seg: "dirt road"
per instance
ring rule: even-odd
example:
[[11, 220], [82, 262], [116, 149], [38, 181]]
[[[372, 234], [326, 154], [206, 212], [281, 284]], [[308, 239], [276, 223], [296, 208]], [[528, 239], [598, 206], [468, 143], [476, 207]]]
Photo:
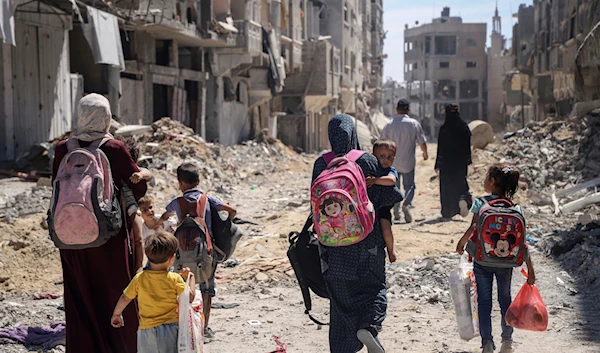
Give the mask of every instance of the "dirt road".
[[[230, 309], [214, 309], [210, 325], [217, 332], [217, 339], [205, 347], [207, 353], [263, 353], [275, 351], [274, 335], [287, 345], [287, 353], [315, 353], [328, 352], [327, 327], [318, 327], [305, 316], [302, 298], [285, 255], [288, 245], [286, 235], [291, 231], [300, 229], [308, 213], [308, 193], [311, 164], [307, 162], [294, 161], [285, 172], [249, 176], [227, 191], [226, 198], [239, 206], [240, 217], [258, 224], [245, 226], [247, 236], [240, 243], [234, 257], [241, 263], [231, 268], [220, 268], [217, 274], [217, 303], [240, 305]], [[55, 320], [65, 320], [60, 299], [37, 301], [29, 299], [33, 291], [61, 291], [61, 273], [57, 253], [47, 238], [46, 232], [39, 225], [41, 214], [18, 220], [14, 225], [0, 224], [0, 250], [2, 254], [0, 270], [11, 274], [0, 289], [0, 327], [12, 327], [19, 324], [48, 325]], [[388, 315], [381, 338], [388, 352], [443, 353], [478, 352], [480, 343], [477, 338], [467, 342], [459, 340], [452, 305], [448, 298], [430, 303], [422, 298], [390, 294]], [[516, 352], [559, 352], [582, 353], [600, 352], [600, 346], [593, 337], [594, 324], [585, 320], [583, 304], [586, 295], [569, 296], [567, 291], [556, 285], [556, 278], [562, 269], [551, 259], [534, 252], [539, 281], [538, 285], [551, 314], [549, 329], [545, 333], [515, 332]], [[414, 223], [394, 225], [398, 263], [395, 267], [414, 271], [416, 257], [437, 261], [453, 251], [457, 240], [468, 225], [468, 221], [459, 218], [443, 223], [438, 220], [440, 211], [438, 182], [433, 171], [433, 161], [421, 161], [417, 165], [417, 194], [415, 198]], [[476, 159], [470, 181], [475, 196], [482, 192], [481, 182], [486, 164]], [[328, 321], [328, 302], [314, 297], [314, 316]], [[0, 346], [1, 353], [26, 352], [36, 348], [17, 345]], [[159, 182], [160, 200], [166, 200], [176, 190]], [[422, 282], [417, 281], [406, 288], [414, 293], [427, 292]], [[499, 337], [499, 311], [497, 304], [494, 309], [494, 334]], [[524, 281], [515, 271], [513, 289], [515, 295]], [[442, 278], [452, 270], [452, 260], [446, 260], [441, 270]], [[20, 249], [15, 239], [27, 242], [26, 248]], [[52, 350], [39, 352], [63, 352], [64, 346]], [[249, 320], [259, 320], [261, 325], [250, 325]]]

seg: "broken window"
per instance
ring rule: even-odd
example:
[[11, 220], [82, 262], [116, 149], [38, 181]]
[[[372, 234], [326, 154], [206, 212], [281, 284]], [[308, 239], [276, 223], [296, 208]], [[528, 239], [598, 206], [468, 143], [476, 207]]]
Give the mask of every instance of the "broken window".
[[156, 121], [164, 117], [171, 116], [171, 112], [172, 94], [173, 88], [165, 85], [153, 84], [153, 99], [152, 103], [153, 105], [153, 120]]
[[469, 38], [467, 40], [467, 46], [472, 47], [478, 46], [477, 45], [477, 43], [475, 39]]
[[135, 52], [134, 37], [134, 33], [135, 32], [131, 31], [120, 30], [120, 34], [122, 47], [123, 50], [124, 60], [135, 60], [136, 57]]
[[223, 85], [224, 101], [231, 102], [229, 101], [234, 101], [236, 98], [236, 92], [234, 89], [232, 80], [228, 77], [223, 77]]
[[431, 50], [431, 36], [430, 38], [429, 36], [425, 38], [425, 54], [430, 54]]
[[456, 55], [457, 41], [455, 36], [435, 36], [435, 55]]
[[456, 99], [456, 82], [451, 80], [439, 80], [434, 83], [434, 97], [437, 99], [449, 99], [453, 100]]
[[477, 66], [475, 61], [467, 61], [466, 63], [466, 67], [469, 68], [476, 68], [476, 66]]
[[236, 92], [236, 101], [240, 103], [244, 103], [243, 97], [243, 93], [241, 85], [241, 83], [240, 81], [237, 85]]
[[186, 15], [188, 24], [196, 23], [197, 21], [197, 15], [195, 7], [189, 7], [189, 5], [186, 11]]
[[166, 40], [156, 40], [156, 46], [155, 44], [156, 52], [156, 64], [158, 65], [165, 66], [169, 66], [169, 51], [170, 41]]
[[449, 68], [449, 62], [440, 62], [440, 68]]
[[348, 9], [347, 4], [345, 4], [343, 9], [344, 19], [345, 22], [349, 22], [349, 20]]
[[414, 63], [413, 66], [413, 70], [416, 70], [418, 67], [418, 63]]
[[464, 80], [460, 82], [460, 99], [469, 99], [478, 98], [479, 96], [479, 81], [477, 80]]
[[480, 119], [479, 114], [479, 104], [477, 103], [460, 103], [459, 108], [461, 118], [467, 122], [471, 122], [471, 121]]

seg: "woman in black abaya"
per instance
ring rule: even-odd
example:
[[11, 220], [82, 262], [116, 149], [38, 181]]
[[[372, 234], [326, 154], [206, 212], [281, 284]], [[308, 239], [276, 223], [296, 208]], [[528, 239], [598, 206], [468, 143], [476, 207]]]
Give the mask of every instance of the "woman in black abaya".
[[464, 217], [468, 216], [469, 210], [472, 204], [472, 199], [467, 181], [468, 167], [472, 162], [471, 155], [471, 133], [469, 127], [461, 118], [456, 105], [450, 104], [445, 108], [446, 120], [439, 132], [437, 156], [435, 168], [439, 174], [442, 217], [449, 219], [458, 214]]

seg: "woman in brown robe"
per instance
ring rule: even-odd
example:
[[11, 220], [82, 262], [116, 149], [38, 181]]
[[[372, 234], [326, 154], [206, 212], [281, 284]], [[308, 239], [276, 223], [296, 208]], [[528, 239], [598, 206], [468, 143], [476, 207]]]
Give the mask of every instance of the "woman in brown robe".
[[[66, 320], [66, 331], [67, 353], [136, 353], [138, 320], [136, 305], [130, 305], [123, 313], [125, 326], [118, 329], [113, 328], [110, 323], [111, 314], [122, 292], [127, 286], [135, 272], [133, 265], [133, 240], [128, 239], [128, 225], [125, 221], [119, 234], [113, 237], [102, 246], [80, 250], [60, 250], [63, 273]], [[147, 187], [144, 181], [134, 184], [129, 181], [130, 176], [139, 170], [123, 143], [113, 139], [109, 132], [111, 114], [108, 100], [101, 95], [91, 94], [81, 99], [79, 103], [78, 129], [74, 138], [78, 139], [81, 146], [88, 146], [93, 141], [104, 138], [110, 139], [100, 147], [109, 160], [115, 185], [120, 190], [125, 180], [138, 200], [146, 193]], [[53, 177], [56, 176], [60, 162], [67, 153], [66, 140], [57, 145], [53, 168]]]

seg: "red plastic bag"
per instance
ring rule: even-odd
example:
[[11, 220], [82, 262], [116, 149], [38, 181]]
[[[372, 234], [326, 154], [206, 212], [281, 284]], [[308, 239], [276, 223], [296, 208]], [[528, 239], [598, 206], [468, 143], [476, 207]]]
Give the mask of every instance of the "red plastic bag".
[[525, 283], [508, 309], [505, 319], [507, 325], [519, 329], [544, 332], [548, 325], [548, 311], [536, 286]]

